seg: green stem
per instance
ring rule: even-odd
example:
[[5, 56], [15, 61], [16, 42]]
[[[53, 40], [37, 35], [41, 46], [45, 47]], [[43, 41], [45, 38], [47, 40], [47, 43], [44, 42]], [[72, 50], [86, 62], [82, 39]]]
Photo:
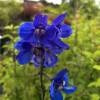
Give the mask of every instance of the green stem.
[[40, 68], [40, 78], [41, 90], [41, 99], [39, 100], [44, 100], [45, 96], [45, 89], [43, 81], [43, 70], [44, 72], [43, 67], [42, 65]]

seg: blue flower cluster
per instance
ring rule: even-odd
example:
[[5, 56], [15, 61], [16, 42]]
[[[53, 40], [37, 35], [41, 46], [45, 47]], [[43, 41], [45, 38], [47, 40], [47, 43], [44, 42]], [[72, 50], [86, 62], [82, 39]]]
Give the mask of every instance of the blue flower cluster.
[[57, 74], [54, 78], [52, 83], [50, 87], [50, 94], [51, 100], [63, 100], [63, 95], [62, 97], [61, 91], [67, 94], [70, 94], [76, 91], [77, 88], [75, 86], [71, 86], [71, 88], [68, 83], [68, 76], [67, 69], [64, 69], [59, 72]]
[[61, 14], [54, 19], [50, 25], [48, 23], [48, 16], [46, 15], [40, 14], [36, 15], [33, 22], [26, 22], [19, 27], [19, 32], [20, 40], [15, 44], [15, 48], [20, 51], [19, 52], [19, 53], [16, 57], [16, 58], [20, 64], [26, 64], [30, 62], [30, 61], [33, 62], [36, 67], [42, 66], [47, 67], [55, 66], [58, 60], [57, 55], [58, 54], [62, 53], [63, 51], [69, 48], [68, 44], [65, 44], [61, 39], [61, 38], [65, 38], [69, 37], [72, 33], [72, 31], [71, 26], [63, 23], [64, 20], [66, 16], [66, 13], [62, 13], [64, 14]]

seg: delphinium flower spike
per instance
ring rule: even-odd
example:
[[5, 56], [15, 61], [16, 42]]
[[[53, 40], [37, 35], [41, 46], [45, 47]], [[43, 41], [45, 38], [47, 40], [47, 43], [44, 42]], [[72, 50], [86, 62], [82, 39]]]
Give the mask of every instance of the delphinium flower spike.
[[45, 68], [50, 67], [51, 67], [55, 66], [58, 61], [57, 54], [59, 54], [63, 52], [65, 50], [69, 48], [68, 44], [66, 44], [60, 40], [62, 39], [60, 38], [64, 38], [70, 36], [72, 34], [72, 30], [70, 26], [69, 25], [65, 25], [63, 22], [66, 15], [66, 13], [59, 15], [58, 17], [54, 19], [51, 25], [49, 25], [47, 21], [48, 21], [48, 16], [43, 14], [39, 14], [35, 16], [34, 21], [28, 22], [26, 22], [19, 27], [19, 32], [20, 40], [15, 44], [15, 48], [19, 50], [19, 53], [16, 58], [20, 64], [26, 64], [30, 62], [30, 61], [33, 62], [36, 67], [37, 67], [41, 66], [41, 62], [43, 67], [44, 66]]
[[67, 69], [62, 69], [64, 70], [59, 71], [54, 78], [51, 84], [50, 89], [50, 94], [51, 100], [63, 100], [63, 95], [62, 97], [61, 91], [67, 94], [70, 94], [76, 91], [76, 87], [74, 86], [69, 86], [68, 79], [68, 74]]
[[[70, 25], [64, 24], [64, 22], [63, 22], [67, 14], [66, 13], [62, 13], [64, 14], [61, 14], [54, 19], [51, 24], [48, 24], [48, 16], [43, 14], [38, 14], [34, 17], [34, 21], [26, 22], [22, 24], [19, 28], [19, 31], [18, 31], [20, 39], [17, 43], [16, 41], [15, 47], [19, 52], [16, 58], [20, 65], [21, 64], [27, 64], [31, 62], [33, 62], [36, 67], [40, 67], [40, 72], [39, 72], [41, 87], [41, 100], [44, 100], [45, 96], [45, 90], [43, 82], [43, 75], [44, 75], [43, 71], [45, 71], [42, 69], [55, 66], [58, 61], [58, 59], [57, 55], [62, 53], [65, 50], [69, 49], [69, 45], [65, 43], [61, 40], [61, 38], [65, 38], [69, 37], [72, 33], [72, 29]], [[68, 82], [67, 70], [65, 69], [64, 69], [60, 71], [53, 80], [53, 81], [50, 87], [50, 92], [51, 100], [63, 100], [63, 98], [61, 94], [61, 90], [66, 93], [69, 94], [75, 91], [76, 89], [76, 87], [69, 87]]]

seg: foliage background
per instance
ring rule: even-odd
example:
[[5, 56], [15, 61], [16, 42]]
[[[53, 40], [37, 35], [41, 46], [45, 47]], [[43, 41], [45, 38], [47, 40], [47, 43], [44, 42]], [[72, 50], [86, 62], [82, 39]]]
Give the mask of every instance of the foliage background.
[[[64, 96], [64, 100], [100, 100], [100, 9], [95, 5], [94, 0], [72, 0], [68, 3], [65, 2], [65, 0], [62, 0], [62, 4], [61, 5], [57, 5], [49, 4], [43, 9], [44, 13], [51, 14], [52, 14], [54, 18], [56, 15], [66, 11], [68, 12], [67, 23], [71, 24], [73, 29], [73, 33], [72, 36], [67, 39], [63, 40], [70, 45], [70, 50], [66, 51], [61, 55], [59, 57], [60, 60], [54, 68], [45, 69], [45, 72], [51, 77], [55, 75], [59, 70], [63, 68], [67, 68], [69, 71], [69, 81], [71, 85], [75, 85], [78, 88], [76, 92], [70, 95], [67, 95], [63, 94]], [[18, 62], [16, 62], [15, 57], [16, 56], [18, 52], [14, 49], [14, 43], [19, 39], [17, 31], [20, 24], [21, 24], [25, 21], [21, 15], [19, 14], [23, 13], [23, 4], [20, 3], [15, 0], [10, 0], [8, 1], [0, 1], [0, 34], [3, 38], [0, 39], [0, 100], [39, 100], [39, 94], [40, 96], [39, 89], [40, 83], [38, 79], [40, 77], [35, 77], [34, 74], [38, 72], [39, 69], [37, 69], [32, 65], [34, 64], [28, 64], [23, 66], [18, 64]], [[48, 88], [50, 84], [51, 83], [44, 78], [44, 80], [46, 87], [47, 92], [46, 93], [46, 100], [50, 100], [49, 97], [49, 90]], [[6, 39], [9, 38], [6, 42], [2, 40], [6, 38]]]

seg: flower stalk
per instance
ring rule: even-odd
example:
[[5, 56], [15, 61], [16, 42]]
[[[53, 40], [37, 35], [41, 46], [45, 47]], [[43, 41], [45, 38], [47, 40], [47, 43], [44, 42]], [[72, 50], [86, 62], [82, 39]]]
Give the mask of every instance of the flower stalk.
[[40, 86], [40, 100], [45, 100], [45, 93], [46, 93], [44, 81], [45, 77], [48, 80], [52, 81], [51, 85], [50, 86], [50, 94], [51, 100], [63, 100], [63, 95], [62, 97], [61, 91], [65, 92], [67, 94], [73, 93], [76, 89], [76, 87], [72, 86], [71, 88], [68, 83], [68, 78], [67, 71], [68, 70], [64, 69], [57, 73], [57, 74], [54, 78], [50, 78], [44, 71], [44, 68], [49, 68], [55, 66], [58, 61], [58, 59], [57, 55], [62, 53], [65, 50], [69, 49], [69, 45], [63, 42], [62, 39], [62, 38], [66, 38], [70, 36], [72, 33], [72, 29], [70, 25], [63, 22], [67, 14], [66, 13], [62, 13], [64, 14], [61, 14], [54, 19], [51, 24], [48, 24], [48, 16], [43, 14], [39, 14], [34, 17], [34, 21], [28, 22], [26, 22], [19, 27], [19, 32], [20, 40], [15, 44], [15, 48], [19, 51], [19, 53], [16, 57], [16, 58], [20, 65], [21, 64], [23, 65], [32, 62], [34, 63], [35, 67], [40, 68], [40, 70], [38, 74], [40, 77], [39, 76]]
[[45, 88], [43, 80], [43, 70], [44, 72], [43, 67], [42, 65], [40, 68], [40, 82], [41, 86], [40, 84], [41, 91], [40, 92], [41, 96], [40, 97], [41, 99], [39, 100], [44, 100], [45, 96]]

